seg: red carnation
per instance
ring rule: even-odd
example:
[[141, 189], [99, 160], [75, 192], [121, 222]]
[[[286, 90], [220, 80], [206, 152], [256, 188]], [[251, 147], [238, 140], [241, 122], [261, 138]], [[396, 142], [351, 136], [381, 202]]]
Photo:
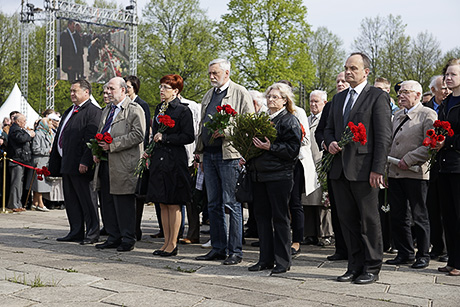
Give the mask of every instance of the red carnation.
[[448, 129], [448, 136], [451, 137], [455, 134], [454, 133], [453, 129]]
[[103, 136], [103, 139], [107, 144], [111, 144], [112, 143], [113, 139], [110, 134], [111, 133], [105, 132]]
[[95, 137], [96, 141], [100, 142], [101, 141], [103, 140], [103, 134], [99, 133], [97, 133]]
[[437, 144], [437, 138], [432, 138], [431, 141], [430, 147], [433, 148], [435, 148]]
[[171, 119], [172, 118], [168, 115], [162, 115], [158, 116], [158, 119], [160, 123], [169, 128], [173, 128], [175, 125], [175, 121]]
[[217, 106], [216, 108], [217, 112], [219, 112], [223, 110], [223, 108], [221, 106]]
[[442, 124], [442, 128], [446, 130], [452, 129], [451, 128], [451, 126], [449, 122], [447, 121], [443, 121]]
[[433, 125], [434, 128], [438, 128], [442, 126], [441, 121], [439, 120], [435, 120], [434, 124]]
[[443, 135], [438, 135], [437, 138], [437, 142], [443, 142], [445, 140], [445, 136]]
[[427, 129], [426, 135], [430, 137], [430, 138], [434, 138], [436, 135], [435, 130], [433, 129], [429, 129], [428, 131]]
[[430, 137], [426, 137], [423, 142], [423, 146], [430, 146], [431, 142], [431, 138]]

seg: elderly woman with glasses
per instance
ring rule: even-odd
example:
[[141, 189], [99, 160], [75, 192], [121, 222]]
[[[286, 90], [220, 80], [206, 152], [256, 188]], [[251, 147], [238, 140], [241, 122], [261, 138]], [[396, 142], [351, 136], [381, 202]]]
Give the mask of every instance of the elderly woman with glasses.
[[[184, 145], [192, 143], [194, 139], [194, 130], [191, 110], [186, 105], [182, 104], [177, 96], [183, 88], [183, 80], [181, 76], [173, 74], [164, 76], [160, 81], [160, 94], [162, 102], [156, 108], [153, 119], [152, 132], [153, 138], [152, 142], [156, 143], [150, 159], [150, 172], [149, 183], [146, 200], [160, 204], [163, 229], [165, 241], [163, 245], [159, 250], [155, 250], [153, 254], [165, 257], [177, 255], [177, 243], [179, 230], [181, 222], [181, 206], [191, 201], [191, 189], [190, 176], [188, 170], [188, 159]], [[162, 133], [160, 129], [160, 119], [162, 115], [168, 115], [174, 122], [174, 126], [168, 128]]]
[[254, 138], [253, 142], [256, 147], [265, 150], [263, 154], [249, 161], [249, 169], [253, 183], [253, 197], [254, 209], [260, 241], [260, 251], [259, 260], [255, 265], [248, 267], [249, 271], [257, 271], [274, 268], [271, 274], [284, 273], [290, 269], [291, 263], [291, 242], [289, 208], [289, 198], [293, 185], [294, 166], [297, 160], [301, 144], [302, 134], [299, 122], [293, 114], [295, 110], [293, 100], [294, 96], [291, 89], [287, 84], [275, 83], [266, 90], [267, 105], [269, 110], [270, 119], [274, 124], [277, 131], [277, 137], [272, 144], [267, 137], [263, 139]]

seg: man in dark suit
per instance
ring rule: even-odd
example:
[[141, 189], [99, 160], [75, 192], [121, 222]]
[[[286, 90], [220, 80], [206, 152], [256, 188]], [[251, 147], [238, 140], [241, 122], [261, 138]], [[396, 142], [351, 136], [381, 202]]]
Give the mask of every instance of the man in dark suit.
[[[150, 135], [151, 117], [150, 109], [148, 104], [138, 96], [138, 94], [140, 87], [140, 81], [138, 77], [131, 75], [124, 78], [126, 82], [127, 86], [127, 93], [130, 99], [135, 102], [139, 104], [142, 108], [144, 112], [145, 116], [146, 128], [144, 140], [143, 145], [144, 150], [148, 146], [149, 142]], [[142, 236], [141, 225], [142, 218], [145, 201], [145, 197], [147, 190], [149, 174], [148, 169], [145, 169], [143, 177], [139, 179], [138, 186], [136, 190], [136, 237], [137, 241], [141, 240]], [[162, 219], [159, 219], [160, 224]]]
[[97, 207], [91, 199], [90, 184], [92, 177], [92, 168], [93, 162], [92, 153], [86, 144], [96, 134], [102, 111], [90, 101], [91, 85], [85, 80], [77, 80], [72, 83], [70, 94], [73, 105], [65, 111], [55, 137], [50, 158], [50, 172], [55, 175], [62, 174], [66, 211], [70, 226], [70, 232], [64, 237], [56, 240], [74, 242], [79, 241], [83, 244], [93, 244], [99, 240], [99, 216]]
[[77, 43], [73, 35], [75, 30], [75, 21], [69, 19], [67, 27], [60, 35], [60, 43], [62, 50], [61, 54], [62, 64], [61, 68], [63, 72], [67, 73], [67, 80], [72, 82], [76, 79], [78, 60], [78, 48]]
[[[352, 281], [358, 284], [368, 284], [376, 281], [382, 264], [383, 254], [382, 239], [378, 209], [378, 187], [384, 184], [383, 176], [391, 138], [391, 113], [388, 94], [368, 84], [367, 79], [370, 69], [370, 60], [364, 53], [352, 53], [345, 63], [345, 74], [346, 80], [350, 85], [350, 89], [337, 94], [333, 97], [329, 120], [324, 133], [325, 143], [330, 153], [335, 155], [329, 175], [332, 181], [333, 190], [338, 200], [337, 207], [339, 217], [348, 251], [348, 268], [345, 274], [336, 279], [341, 282]], [[367, 142], [364, 146], [359, 143], [352, 142], [341, 148], [338, 144], [346, 127], [348, 122], [363, 123], [367, 131]]]

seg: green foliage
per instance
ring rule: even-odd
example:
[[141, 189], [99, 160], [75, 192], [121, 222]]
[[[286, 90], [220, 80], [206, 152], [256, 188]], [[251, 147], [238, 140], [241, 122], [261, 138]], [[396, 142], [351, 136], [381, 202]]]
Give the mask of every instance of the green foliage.
[[209, 82], [207, 76], [208, 63], [218, 55], [219, 49], [219, 43], [213, 32], [216, 24], [209, 19], [204, 11], [200, 9], [198, 0], [151, 0], [144, 9], [143, 14], [144, 18], [139, 28], [139, 42], [138, 46], [139, 58], [139, 75], [142, 83], [139, 95], [145, 100], [154, 106], [160, 102], [158, 87], [160, 78], [168, 74], [179, 74], [184, 80], [184, 87], [182, 95], [187, 98], [199, 101], [209, 88]]
[[20, 83], [20, 69], [21, 51], [19, 30], [20, 28], [19, 18], [18, 14], [8, 15], [0, 12], [0, 102], [5, 101], [13, 88], [15, 83]]
[[269, 115], [265, 113], [261, 113], [257, 114], [253, 113], [244, 113], [236, 116], [231, 129], [231, 135], [229, 138], [231, 144], [241, 155], [247, 161], [262, 154], [263, 150], [255, 147], [253, 143], [253, 138], [256, 137], [265, 142], [265, 136], [269, 139], [272, 144], [275, 141], [277, 132], [273, 124], [269, 119]]
[[219, 25], [219, 34], [228, 56], [233, 63], [238, 74], [234, 79], [249, 88], [262, 90], [280, 79], [286, 79], [296, 85], [300, 82], [309, 87], [314, 79], [314, 68], [310, 59], [307, 40], [310, 33], [309, 26], [306, 21], [306, 15], [307, 11], [301, 0], [232, 0], [228, 5], [229, 13], [222, 16], [223, 21]]

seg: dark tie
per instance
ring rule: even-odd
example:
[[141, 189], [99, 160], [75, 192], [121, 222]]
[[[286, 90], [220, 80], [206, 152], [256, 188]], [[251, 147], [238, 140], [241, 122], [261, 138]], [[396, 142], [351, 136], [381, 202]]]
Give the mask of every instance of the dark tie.
[[74, 113], [77, 113], [79, 109], [79, 106], [76, 105], [75, 104], [71, 114], [69, 118], [62, 129], [60, 133], [59, 139], [58, 142], [60, 148], [62, 148], [63, 138], [63, 133], [65, 129], [70, 121], [70, 120]]
[[219, 87], [218, 90], [217, 88], [215, 92], [217, 93], [215, 94], [220, 94], [222, 92]]
[[116, 108], [116, 107], [113, 103], [111, 106], [111, 109], [108, 116], [105, 124], [101, 132], [103, 134], [108, 131], [110, 127], [113, 120], [114, 115]]
[[351, 89], [349, 93], [349, 98], [347, 102], [347, 104], [343, 113], [343, 124], [345, 128], [347, 126], [350, 113], [352, 106], [356, 96], [356, 91], [353, 89]]

